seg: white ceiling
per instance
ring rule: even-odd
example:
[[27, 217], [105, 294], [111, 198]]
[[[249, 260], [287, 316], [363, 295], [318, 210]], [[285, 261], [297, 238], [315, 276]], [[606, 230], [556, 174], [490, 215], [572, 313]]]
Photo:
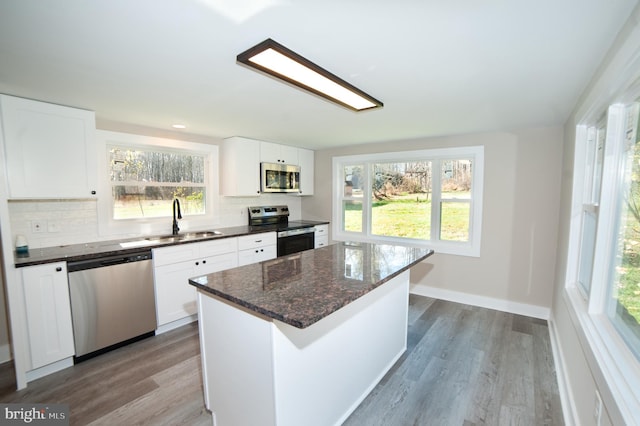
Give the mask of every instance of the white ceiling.
[[[638, 0], [367, 0], [1, 0], [0, 5], [0, 92], [94, 110], [99, 120], [165, 129], [178, 122], [186, 124], [188, 133], [222, 138], [236, 135], [313, 148], [451, 134], [563, 124], [607, 50]], [[384, 102], [383, 109], [355, 113], [236, 64], [237, 54], [270, 37]]]

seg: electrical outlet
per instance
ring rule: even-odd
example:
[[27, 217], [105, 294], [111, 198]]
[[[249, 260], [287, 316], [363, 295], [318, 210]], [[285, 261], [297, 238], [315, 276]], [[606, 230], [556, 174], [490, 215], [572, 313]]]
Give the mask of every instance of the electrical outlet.
[[31, 229], [32, 233], [39, 233], [46, 232], [47, 230], [47, 225], [46, 221], [40, 220], [33, 220], [35, 221], [31, 221]]
[[597, 426], [601, 426], [602, 406], [602, 399], [597, 389], [595, 392], [594, 416], [594, 418]]

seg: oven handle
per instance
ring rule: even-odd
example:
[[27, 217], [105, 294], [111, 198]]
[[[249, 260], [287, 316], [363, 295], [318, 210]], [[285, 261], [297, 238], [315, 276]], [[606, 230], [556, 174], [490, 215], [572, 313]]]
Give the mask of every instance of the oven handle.
[[315, 227], [310, 227], [306, 228], [303, 228], [284, 231], [278, 232], [276, 237], [280, 238], [299, 235], [310, 233], [314, 233], [315, 231]]

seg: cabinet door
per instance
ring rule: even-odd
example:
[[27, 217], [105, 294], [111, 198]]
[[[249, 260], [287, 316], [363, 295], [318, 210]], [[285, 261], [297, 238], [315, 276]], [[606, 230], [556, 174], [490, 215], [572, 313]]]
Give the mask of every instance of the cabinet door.
[[263, 162], [298, 165], [298, 148], [275, 143], [260, 141], [260, 161]]
[[221, 271], [233, 268], [238, 266], [238, 259], [237, 254], [234, 250], [234, 252], [210, 257], [203, 259], [202, 267], [198, 271], [198, 276]]
[[238, 137], [233, 137], [224, 140], [222, 147], [220, 180], [221, 180], [222, 195], [227, 196], [258, 196], [260, 193], [260, 142], [255, 140]]
[[306, 196], [307, 195], [314, 195], [314, 151], [306, 149], [299, 149], [298, 152], [299, 166], [301, 167], [300, 176], [300, 195]]
[[188, 283], [188, 279], [199, 275], [199, 268], [195, 260], [183, 262], [157, 267], [154, 270], [154, 275], [156, 299], [157, 321], [159, 326], [172, 322], [197, 313], [196, 296], [196, 289]]
[[95, 125], [95, 116], [93, 112], [8, 96], [0, 97], [7, 163], [7, 172], [9, 184], [9, 197], [14, 198], [89, 198], [95, 196], [97, 177], [97, 157], [94, 139]]
[[30, 368], [34, 369], [73, 356], [75, 352], [74, 347], [71, 312], [67, 276], [66, 263], [62, 262], [22, 268], [22, 272], [26, 314], [32, 364]]
[[244, 250], [240, 250], [238, 253], [238, 266], [242, 266], [276, 258], [277, 256], [277, 245], [272, 245], [270, 246], [265, 246]]

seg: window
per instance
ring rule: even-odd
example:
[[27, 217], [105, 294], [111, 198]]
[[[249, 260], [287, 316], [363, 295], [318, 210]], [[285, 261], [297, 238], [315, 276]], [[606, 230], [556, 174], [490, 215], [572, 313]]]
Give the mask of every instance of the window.
[[605, 119], [603, 117], [598, 125], [587, 129], [584, 160], [584, 186], [582, 210], [582, 227], [580, 251], [579, 277], [578, 282], [581, 289], [585, 295], [589, 295], [595, 250], [595, 243], [603, 166], [606, 129]]
[[479, 256], [482, 198], [483, 146], [462, 148], [400, 152], [357, 156], [335, 157], [333, 162], [334, 176], [334, 222], [336, 226], [333, 238], [345, 240], [389, 242], [428, 246], [445, 253]]
[[621, 166], [614, 198], [615, 203], [610, 206], [615, 230], [611, 235], [612, 240], [604, 243], [610, 243], [612, 248], [609, 254], [609, 278], [606, 283], [607, 293], [606, 312], [613, 324], [639, 360], [640, 358], [640, 148], [638, 134], [638, 102], [626, 107], [625, 116], [625, 132], [620, 138], [622, 143], [617, 144], [617, 156]]
[[100, 130], [96, 130], [98, 150], [103, 153], [98, 164], [100, 175], [97, 202], [99, 231], [101, 235], [110, 236], [119, 234], [144, 235], [159, 235], [172, 232], [172, 203], [175, 198], [179, 199], [183, 219], [178, 223], [182, 232], [191, 229], [212, 229], [220, 223], [217, 214], [218, 196], [218, 146], [213, 145]]
[[148, 147], [109, 146], [109, 169], [114, 220], [165, 217], [172, 216], [172, 200], [179, 198], [183, 216], [206, 214], [205, 167], [205, 155], [162, 150]]
[[640, 139], [638, 135], [640, 98], [634, 102], [613, 105], [608, 108], [606, 118], [593, 125], [582, 125], [577, 127], [574, 163], [573, 209], [567, 275], [567, 287], [565, 295], [596, 359], [605, 375], [608, 384], [628, 407], [640, 407], [640, 315]]

